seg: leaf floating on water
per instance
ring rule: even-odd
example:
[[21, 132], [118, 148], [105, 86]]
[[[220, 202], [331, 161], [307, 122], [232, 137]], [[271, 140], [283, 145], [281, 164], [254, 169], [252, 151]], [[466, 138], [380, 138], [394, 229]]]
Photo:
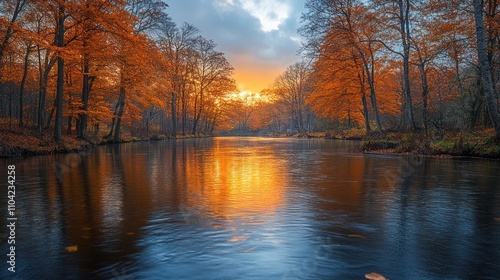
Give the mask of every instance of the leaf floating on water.
[[495, 221], [500, 222], [500, 217], [496, 217], [498, 218], [494, 218]]
[[365, 239], [366, 237], [360, 234], [348, 234], [347, 237], [354, 238]]
[[65, 251], [70, 253], [78, 251], [78, 245], [72, 245], [74, 246], [69, 246], [65, 248]]
[[81, 229], [85, 231], [89, 231], [93, 228], [86, 226]]
[[390, 280], [386, 278], [383, 275], [373, 272], [371, 273], [365, 274], [365, 278], [369, 280]]
[[130, 235], [134, 235], [136, 233], [132, 232], [128, 232], [125, 234]]

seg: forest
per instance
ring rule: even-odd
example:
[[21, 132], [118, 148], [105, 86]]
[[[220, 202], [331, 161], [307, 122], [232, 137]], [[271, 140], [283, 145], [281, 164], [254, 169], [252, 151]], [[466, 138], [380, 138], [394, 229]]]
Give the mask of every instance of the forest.
[[178, 26], [168, 16], [168, 3], [160, 0], [4, 0], [0, 4], [0, 114], [3, 149], [15, 142], [55, 149], [89, 142], [94, 143], [190, 137], [227, 133], [234, 134], [251, 132], [268, 135], [290, 135], [369, 139], [364, 150], [400, 147], [401, 151], [446, 152], [500, 156], [500, 115], [499, 111], [500, 69], [500, 28], [499, 3], [494, 0], [455, 0], [447, 1], [425, 0], [307, 0], [298, 32], [303, 39], [297, 63], [288, 66], [272, 85], [253, 95], [241, 95], [233, 77], [234, 70], [224, 53], [217, 50], [217, 43], [202, 36], [196, 27], [188, 23]]

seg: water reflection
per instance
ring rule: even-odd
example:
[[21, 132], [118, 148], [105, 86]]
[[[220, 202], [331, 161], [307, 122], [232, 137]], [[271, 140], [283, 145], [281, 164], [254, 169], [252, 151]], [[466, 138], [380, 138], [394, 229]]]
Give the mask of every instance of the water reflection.
[[[0, 161], [0, 169], [5, 170], [8, 164], [16, 164], [18, 230], [17, 234], [18, 270], [14, 278], [103, 279], [125, 277], [139, 279], [361, 279], [366, 272], [378, 271], [392, 279], [495, 279], [500, 272], [500, 242], [500, 222], [494, 219], [500, 217], [500, 165], [497, 161], [424, 159], [356, 154], [345, 152], [352, 143], [322, 140], [243, 138], [214, 138], [169, 142], [139, 143], [99, 147], [86, 154], [59, 155]], [[66, 246], [79, 245], [76, 253], [64, 252]], [[0, 231], [3, 241], [8, 234], [3, 227]], [[0, 250], [6, 252], [8, 244], [2, 243]], [[0, 276], [13, 276], [3, 270]], [[5, 196], [0, 200], [5, 206]]]

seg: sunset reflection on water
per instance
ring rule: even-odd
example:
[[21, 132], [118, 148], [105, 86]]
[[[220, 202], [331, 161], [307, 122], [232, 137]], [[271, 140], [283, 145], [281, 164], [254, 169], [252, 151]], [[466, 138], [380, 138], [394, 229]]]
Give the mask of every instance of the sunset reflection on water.
[[186, 206], [198, 210], [214, 219], [251, 220], [257, 215], [273, 214], [284, 202], [283, 189], [287, 184], [287, 178], [282, 171], [286, 168], [286, 162], [280, 159], [270, 147], [263, 146], [258, 149], [241, 147], [237, 149], [226, 146], [219, 146], [221, 139], [215, 139], [213, 148], [188, 160], [186, 167], [189, 175], [186, 182], [188, 195]]
[[[98, 147], [88, 153], [44, 156], [18, 160], [15, 164], [19, 195], [16, 204], [19, 226], [16, 246], [27, 257], [20, 261], [15, 279], [36, 278], [41, 275], [56, 279], [108, 279], [120, 277], [144, 279], [357, 279], [371, 271], [378, 271], [394, 279], [444, 279], [452, 274], [456, 279], [478, 272], [477, 277], [496, 275], [500, 268], [492, 260], [500, 259], [498, 242], [490, 238], [499, 232], [500, 190], [498, 185], [500, 166], [496, 161], [426, 159], [413, 164], [408, 158], [354, 153], [347, 151], [352, 142], [306, 139], [289, 139], [218, 137], [214, 138], [127, 144]], [[77, 246], [77, 251], [69, 253], [64, 248]], [[7, 161], [0, 161], [0, 168], [6, 168]], [[0, 236], [5, 236], [5, 229], [0, 229]], [[64, 267], [56, 271], [51, 267]], [[7, 250], [4, 243], [0, 249]]]

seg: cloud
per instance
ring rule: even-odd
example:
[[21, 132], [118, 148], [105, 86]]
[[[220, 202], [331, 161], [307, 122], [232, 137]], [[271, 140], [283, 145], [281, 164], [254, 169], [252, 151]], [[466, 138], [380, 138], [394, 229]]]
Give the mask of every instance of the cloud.
[[291, 8], [287, 3], [282, 1], [250, 0], [241, 0], [240, 3], [243, 9], [245, 10], [260, 21], [261, 27], [264, 32], [270, 32], [268, 31], [278, 30], [279, 25], [281, 25], [289, 16]]
[[241, 90], [259, 91], [270, 85], [277, 75], [284, 71], [288, 65], [301, 59], [297, 56], [297, 51], [300, 47], [300, 37], [296, 31], [300, 23], [300, 16], [303, 10], [303, 2], [295, 0], [191, 0], [189, 1], [170, 1], [167, 11], [174, 21], [179, 25], [185, 22], [191, 23], [200, 30], [200, 35], [212, 40], [218, 45], [217, 49], [225, 53], [228, 60], [235, 69], [235, 76], [237, 83], [242, 86]]

